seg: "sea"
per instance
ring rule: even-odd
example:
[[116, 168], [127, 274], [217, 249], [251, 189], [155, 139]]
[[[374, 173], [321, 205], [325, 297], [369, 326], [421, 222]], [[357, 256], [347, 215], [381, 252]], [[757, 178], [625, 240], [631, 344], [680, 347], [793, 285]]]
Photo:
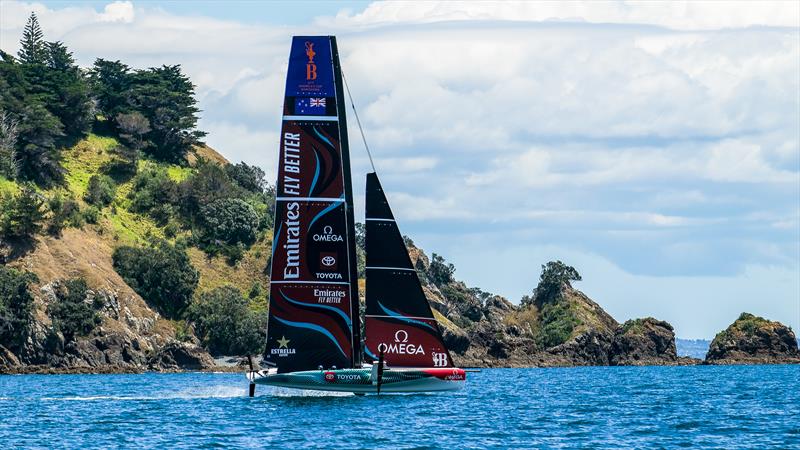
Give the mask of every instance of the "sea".
[[111, 375], [0, 375], [0, 441], [4, 448], [348, 448], [407, 448], [412, 449], [479, 448], [800, 448], [800, 366], [599, 367], [508, 369], [491, 369], [469, 374], [466, 388], [455, 393], [399, 394], [362, 396], [258, 387], [255, 398], [247, 398], [245, 376], [233, 373], [202, 373]]

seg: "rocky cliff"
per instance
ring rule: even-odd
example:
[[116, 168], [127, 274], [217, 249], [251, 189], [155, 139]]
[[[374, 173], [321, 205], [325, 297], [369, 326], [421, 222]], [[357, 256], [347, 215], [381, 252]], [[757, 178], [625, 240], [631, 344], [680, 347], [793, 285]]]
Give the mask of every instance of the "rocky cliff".
[[778, 322], [772, 321], [747, 313], [742, 313], [728, 328], [717, 334], [711, 343], [706, 358], [707, 362], [713, 364], [762, 364], [785, 363], [800, 363], [800, 355], [796, 338], [794, 332], [788, 327]]
[[421, 278], [426, 293], [443, 328], [444, 337], [457, 364], [469, 367], [505, 367], [599, 365], [628, 365], [697, 363], [690, 358], [679, 360], [676, 355], [674, 331], [668, 323], [649, 318], [629, 321], [621, 325], [598, 304], [583, 293], [567, 285], [563, 286], [556, 300], [545, 304], [533, 302], [522, 306], [515, 305], [503, 297], [468, 288], [463, 282], [454, 281], [444, 284], [435, 285], [429, 276], [431, 262], [422, 250], [410, 245], [409, 252]]

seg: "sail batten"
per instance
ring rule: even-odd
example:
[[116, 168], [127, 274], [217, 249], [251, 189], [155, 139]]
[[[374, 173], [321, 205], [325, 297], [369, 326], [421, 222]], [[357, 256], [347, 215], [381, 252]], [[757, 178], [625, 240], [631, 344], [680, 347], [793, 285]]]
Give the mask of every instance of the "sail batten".
[[270, 271], [270, 302], [265, 360], [282, 373], [329, 367], [353, 367], [360, 359], [359, 337], [354, 335], [354, 329], [360, 328], [358, 315], [354, 313], [353, 302], [358, 300], [357, 279], [353, 276], [355, 268], [353, 205], [345, 121], [335, 38], [327, 36], [293, 38], [287, 77], [280, 145], [272, 256]]
[[419, 278], [410, 258], [403, 239], [376, 174], [367, 174], [366, 196], [366, 228], [365, 232], [366, 250], [366, 307], [365, 322], [366, 334], [365, 355], [376, 361], [382, 352], [389, 366], [408, 367], [453, 367], [452, 360], [442, 338], [440, 329], [422, 289]]

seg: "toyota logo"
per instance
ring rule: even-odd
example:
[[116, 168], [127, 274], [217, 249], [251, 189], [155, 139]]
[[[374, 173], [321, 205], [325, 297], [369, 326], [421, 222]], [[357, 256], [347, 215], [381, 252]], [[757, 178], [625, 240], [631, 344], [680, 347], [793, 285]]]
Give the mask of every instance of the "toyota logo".
[[329, 267], [334, 265], [335, 263], [336, 265], [336, 259], [332, 256], [326, 256], [321, 259], [321, 263], [325, 266]]

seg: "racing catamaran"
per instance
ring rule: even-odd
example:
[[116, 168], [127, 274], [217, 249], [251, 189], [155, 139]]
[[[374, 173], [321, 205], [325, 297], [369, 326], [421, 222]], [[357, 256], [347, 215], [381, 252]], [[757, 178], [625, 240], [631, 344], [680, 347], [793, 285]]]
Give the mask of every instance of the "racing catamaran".
[[445, 391], [460, 389], [467, 379], [465, 371], [454, 366], [406, 248], [402, 237], [376, 173], [367, 174], [365, 236], [366, 264], [366, 286], [365, 341], [362, 346], [353, 200], [343, 83], [336, 40], [333, 36], [293, 37], [288, 68], [280, 145], [271, 269], [270, 303], [264, 369], [248, 371], [251, 397], [257, 384], [291, 388], [360, 393]]

